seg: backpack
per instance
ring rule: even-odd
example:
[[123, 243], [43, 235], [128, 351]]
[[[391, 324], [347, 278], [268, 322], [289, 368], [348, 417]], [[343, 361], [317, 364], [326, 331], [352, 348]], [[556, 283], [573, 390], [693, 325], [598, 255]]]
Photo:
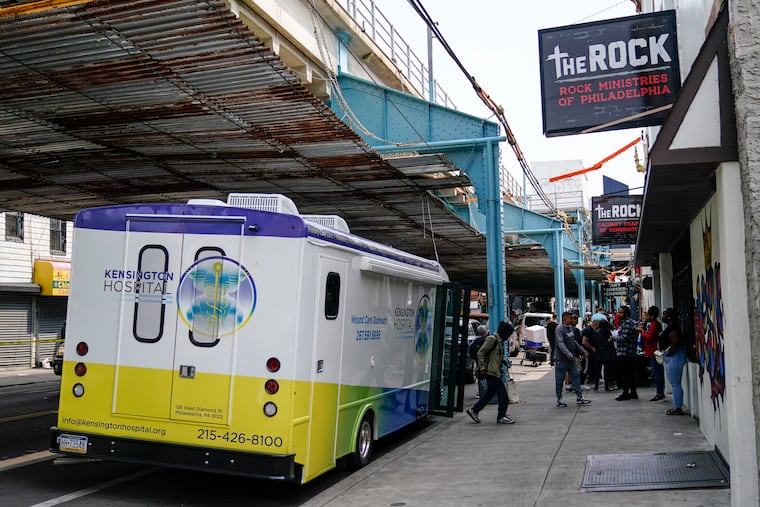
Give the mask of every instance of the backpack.
[[478, 357], [477, 357], [479, 349], [480, 349], [486, 340], [486, 336], [481, 336], [477, 338], [469, 345], [468, 350], [469, 355], [473, 360], [477, 361]]

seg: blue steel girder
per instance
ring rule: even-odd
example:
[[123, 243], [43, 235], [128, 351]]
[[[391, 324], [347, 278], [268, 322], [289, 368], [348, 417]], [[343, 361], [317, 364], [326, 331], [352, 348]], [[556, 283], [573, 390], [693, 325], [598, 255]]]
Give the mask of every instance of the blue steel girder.
[[578, 235], [578, 224], [571, 224], [569, 233], [562, 221], [523, 208], [508, 202], [504, 202], [504, 226], [503, 233], [509, 235], [516, 235], [543, 244], [550, 241], [549, 236], [555, 234], [555, 230], [563, 232], [565, 236], [562, 253], [563, 258], [574, 263], [583, 264], [583, 259], [572, 237], [577, 241]]
[[[564, 222], [547, 216], [530, 211], [505, 201], [503, 205], [504, 215], [504, 234], [515, 235], [541, 244], [548, 254], [553, 270], [553, 276], [556, 307], [556, 312], [564, 311], [565, 292], [564, 260], [583, 265], [582, 255], [576, 245], [579, 237], [578, 224], [574, 224], [566, 228]], [[572, 270], [579, 289], [579, 301], [585, 301], [585, 275], [583, 270]]]
[[505, 318], [506, 298], [506, 285], [504, 267], [504, 244], [501, 208], [503, 201], [500, 188], [498, 143], [506, 140], [500, 133], [498, 124], [426, 101], [422, 99], [345, 74], [339, 74], [338, 79], [341, 100], [333, 100], [331, 106], [338, 116], [343, 118], [377, 153], [407, 152], [430, 153], [442, 153], [467, 175], [473, 185], [477, 199], [465, 206], [455, 206], [442, 199], [458, 216], [483, 232], [486, 238], [488, 298], [489, 312], [492, 330]]
[[[346, 74], [339, 74], [338, 81], [345, 104], [333, 99], [331, 106], [338, 116], [344, 119], [368, 144], [379, 152], [386, 150], [399, 151], [439, 152], [444, 154], [469, 177], [475, 190], [479, 212], [485, 214], [486, 190], [488, 186], [486, 168], [491, 163], [485, 160], [486, 155], [480, 140], [495, 138], [501, 133], [498, 123], [489, 121], [432, 103], [405, 93]], [[358, 130], [354, 124], [353, 118], [357, 119], [364, 128]], [[460, 216], [467, 211], [457, 210]]]
[[[499, 135], [499, 124], [438, 105], [402, 92], [342, 73], [337, 79], [342, 95], [354, 116], [361, 121], [364, 127], [380, 139], [361, 133], [369, 145], [374, 146], [389, 144], [398, 145], [461, 139], [493, 137]], [[339, 115], [346, 112], [340, 102], [334, 100], [331, 106]]]

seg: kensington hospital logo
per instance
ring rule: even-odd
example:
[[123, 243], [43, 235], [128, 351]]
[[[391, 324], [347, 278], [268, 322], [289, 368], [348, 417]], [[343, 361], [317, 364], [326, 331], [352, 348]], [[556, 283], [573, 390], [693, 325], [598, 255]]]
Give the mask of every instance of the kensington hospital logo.
[[205, 336], [214, 339], [232, 334], [247, 324], [254, 311], [256, 303], [256, 289], [252, 276], [240, 263], [230, 258], [221, 256], [213, 256], [198, 260], [185, 271], [180, 278], [177, 297], [179, 315], [195, 335]]

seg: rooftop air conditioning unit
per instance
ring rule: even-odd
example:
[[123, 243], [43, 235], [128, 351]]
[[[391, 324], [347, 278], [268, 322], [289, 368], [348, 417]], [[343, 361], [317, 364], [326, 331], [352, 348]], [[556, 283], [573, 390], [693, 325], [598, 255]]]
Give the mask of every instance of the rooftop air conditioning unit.
[[231, 206], [242, 208], [294, 215], [299, 215], [298, 209], [292, 200], [283, 195], [279, 194], [249, 193], [232, 193], [228, 195], [227, 204]]
[[350, 229], [344, 219], [336, 215], [302, 215], [302, 218], [307, 221], [335, 229], [345, 233], [350, 233]]

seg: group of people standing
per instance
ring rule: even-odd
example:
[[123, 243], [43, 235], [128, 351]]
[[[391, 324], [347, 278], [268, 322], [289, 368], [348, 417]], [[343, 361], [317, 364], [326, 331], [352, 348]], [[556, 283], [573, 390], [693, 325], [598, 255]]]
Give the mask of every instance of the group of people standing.
[[[578, 316], [568, 310], [562, 314], [560, 323], [553, 319], [547, 323], [547, 336], [550, 346], [550, 362], [555, 368], [555, 391], [558, 407], [567, 407], [563, 395], [565, 390], [572, 390], [576, 396], [576, 405], [588, 405], [592, 401], [583, 397], [582, 383], [587, 379], [597, 392], [603, 375], [605, 391], [622, 390], [615, 400], [622, 401], [638, 399], [636, 378], [639, 334], [642, 339], [644, 356], [648, 358], [655, 380], [656, 392], [650, 401], [659, 401], [665, 399], [664, 380], [666, 374], [673, 390], [673, 407], [665, 412], [669, 415], [683, 415], [683, 389], [681, 383], [683, 369], [687, 359], [686, 348], [675, 310], [668, 307], [662, 314], [662, 325], [658, 319], [660, 312], [658, 307], [652, 305], [645, 314], [643, 323], [638, 324], [631, 318], [629, 306], [620, 306], [615, 315], [616, 329], [603, 312], [593, 314], [589, 322], [581, 331], [578, 327]], [[501, 371], [508, 365], [504, 355], [505, 345], [515, 329], [509, 321], [501, 321], [496, 333], [487, 337], [477, 353], [478, 377], [485, 386], [485, 391], [477, 402], [465, 411], [474, 422], [481, 423], [479, 413], [494, 396], [498, 399], [497, 424], [513, 424], [514, 420], [506, 415], [509, 402]], [[586, 362], [585, 379], [581, 379], [582, 359]], [[478, 334], [488, 334], [487, 327], [478, 328]]]
[[615, 327], [603, 312], [595, 313], [585, 327], [579, 331], [577, 327], [577, 316], [570, 312], [562, 313], [562, 323], [550, 322], [547, 326], [547, 336], [550, 343], [552, 362], [555, 366], [555, 387], [558, 407], [567, 406], [562, 400], [563, 389], [575, 391], [579, 404], [584, 404], [580, 386], [586, 379], [596, 392], [603, 374], [605, 391], [622, 390], [616, 401], [638, 400], [637, 383], [637, 362], [639, 354], [639, 334], [642, 339], [644, 356], [648, 359], [655, 380], [656, 392], [650, 401], [659, 401], [665, 399], [664, 386], [665, 374], [673, 388], [673, 407], [665, 413], [671, 415], [683, 414], [683, 389], [681, 383], [683, 369], [686, 362], [686, 349], [675, 309], [669, 308], [662, 313], [662, 325], [658, 319], [660, 312], [658, 307], [653, 306], [648, 309], [641, 324], [637, 324], [631, 317], [629, 306], [621, 306], [614, 315]]

